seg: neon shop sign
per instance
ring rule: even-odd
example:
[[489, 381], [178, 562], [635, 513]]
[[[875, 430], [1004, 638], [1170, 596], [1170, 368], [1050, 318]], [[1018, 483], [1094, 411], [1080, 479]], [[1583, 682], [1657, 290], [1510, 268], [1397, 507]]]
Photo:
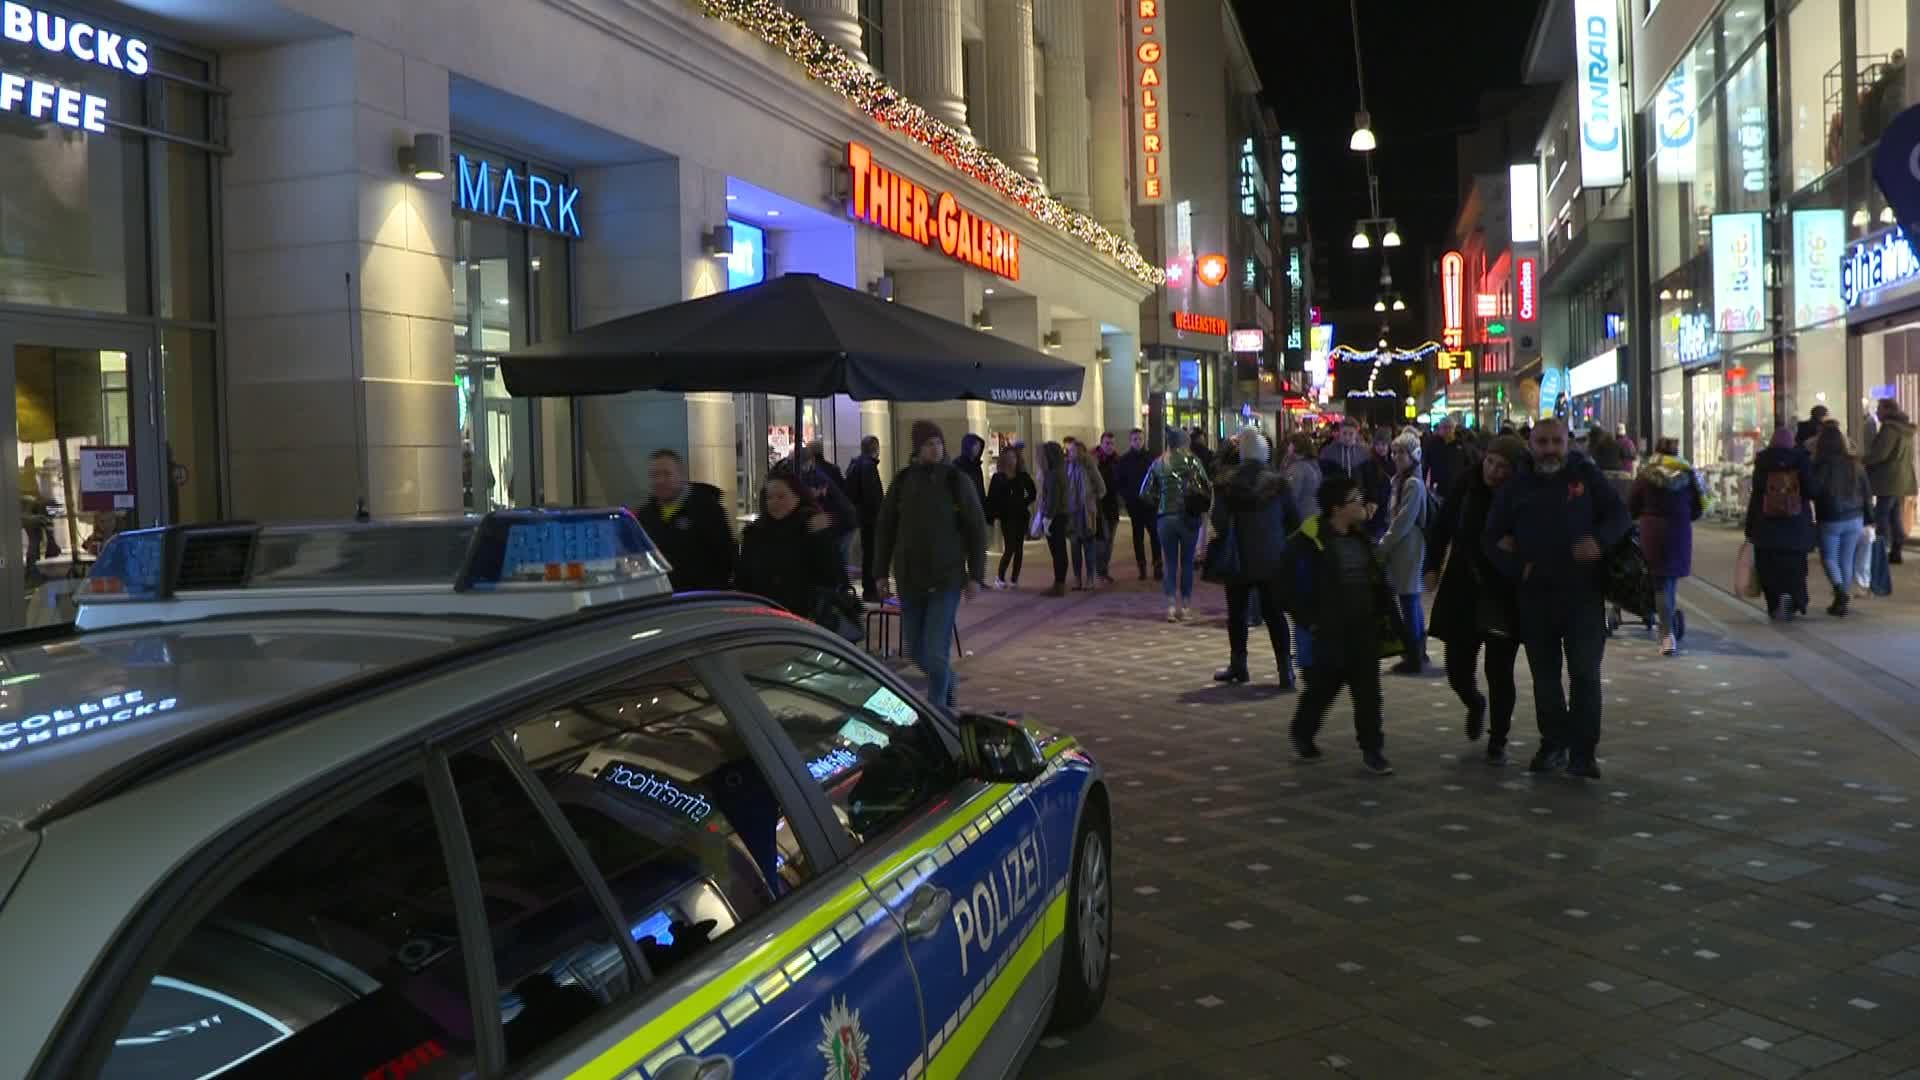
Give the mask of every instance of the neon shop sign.
[[[144, 40], [116, 33], [82, 20], [72, 19], [8, 0], [0, 5], [0, 33], [7, 41], [34, 47], [53, 56], [78, 60], [135, 76], [145, 76], [150, 69], [150, 48]], [[16, 71], [0, 70], [0, 112], [16, 114], [75, 130], [104, 135], [107, 129], [108, 98]]]
[[1920, 261], [1916, 257], [1903, 229], [1897, 228], [1878, 237], [1850, 246], [1840, 268], [1840, 289], [1844, 304], [1850, 310], [1864, 304], [1869, 296], [1880, 289], [1920, 277]]
[[495, 184], [492, 161], [471, 159], [466, 154], [457, 154], [456, 208], [465, 212], [497, 218], [519, 226], [543, 230], [578, 239], [583, 235], [578, 212], [579, 188], [530, 173], [521, 174], [511, 166], [505, 166]]

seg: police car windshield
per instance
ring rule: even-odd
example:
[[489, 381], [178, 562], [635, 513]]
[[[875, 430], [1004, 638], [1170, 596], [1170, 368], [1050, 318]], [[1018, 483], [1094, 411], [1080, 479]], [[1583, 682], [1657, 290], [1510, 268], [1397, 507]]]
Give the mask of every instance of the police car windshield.
[[26, 820], [137, 753], [242, 713], [371, 671], [404, 663], [500, 628], [501, 623], [483, 620], [305, 615], [294, 617], [228, 618], [131, 631], [94, 633], [0, 651], [0, 819]]

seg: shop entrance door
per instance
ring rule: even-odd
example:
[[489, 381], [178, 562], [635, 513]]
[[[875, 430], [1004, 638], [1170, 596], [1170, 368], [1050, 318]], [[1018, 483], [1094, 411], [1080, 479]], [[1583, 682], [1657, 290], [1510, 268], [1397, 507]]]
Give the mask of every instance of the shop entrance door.
[[0, 512], [5, 518], [0, 546], [0, 625], [9, 628], [72, 617], [71, 593], [108, 537], [121, 530], [162, 523], [169, 517], [161, 499], [170, 469], [157, 432], [150, 333], [137, 329], [61, 321], [0, 320], [0, 376], [15, 389], [0, 407], [0, 446], [10, 467], [0, 470]]

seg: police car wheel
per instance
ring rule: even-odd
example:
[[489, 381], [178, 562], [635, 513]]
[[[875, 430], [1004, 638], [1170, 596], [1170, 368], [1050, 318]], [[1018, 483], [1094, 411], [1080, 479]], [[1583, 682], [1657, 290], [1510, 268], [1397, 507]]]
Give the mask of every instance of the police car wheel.
[[1089, 803], [1076, 836], [1059, 984], [1050, 1026], [1057, 1030], [1078, 1027], [1092, 1020], [1103, 1004], [1109, 980], [1113, 911], [1110, 826], [1104, 799]]

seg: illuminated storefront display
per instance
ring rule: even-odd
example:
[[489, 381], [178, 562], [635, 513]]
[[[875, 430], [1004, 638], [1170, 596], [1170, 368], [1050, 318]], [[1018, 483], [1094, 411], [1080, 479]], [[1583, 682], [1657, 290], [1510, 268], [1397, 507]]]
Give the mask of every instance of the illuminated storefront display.
[[1540, 240], [1539, 179], [1538, 165], [1533, 163], [1513, 164], [1509, 168], [1509, 193], [1512, 242], [1516, 244], [1536, 243]]
[[504, 167], [496, 182], [491, 161], [458, 154], [457, 162], [456, 210], [500, 219], [519, 226], [538, 229], [577, 239], [583, 235], [577, 207], [581, 190], [570, 184], [552, 181], [530, 170], [518, 173], [510, 164]]
[[1690, 366], [1708, 362], [1717, 359], [1719, 355], [1719, 337], [1714, 327], [1712, 317], [1704, 312], [1692, 312], [1673, 317], [1676, 343], [1677, 358], [1681, 365]]
[[950, 192], [935, 193], [877, 163], [866, 145], [849, 142], [846, 155], [851, 176], [848, 210], [854, 219], [888, 231], [954, 259], [1009, 280], [1020, 280], [1020, 236], [972, 213]]
[[1874, 293], [1882, 289], [1920, 277], [1920, 264], [1903, 229], [1896, 229], [1850, 246], [1840, 266], [1839, 288], [1845, 307], [1849, 310], [1874, 303]]
[[1229, 334], [1230, 328], [1226, 319], [1218, 316], [1205, 315], [1175, 310], [1172, 314], [1172, 325], [1177, 329], [1185, 332], [1225, 336]]
[[1134, 123], [1136, 200], [1139, 205], [1159, 205], [1165, 203], [1168, 189], [1166, 164], [1169, 159], [1164, 119], [1169, 113], [1165, 104], [1165, 86], [1164, 23], [1161, 9], [1163, 0], [1130, 0], [1131, 11], [1134, 102]]
[[1264, 331], [1260, 329], [1250, 329], [1234, 330], [1229, 335], [1229, 351], [1239, 353], [1258, 353], [1264, 348]]
[[1764, 215], [1760, 213], [1714, 214], [1711, 223], [1714, 316], [1716, 329], [1730, 333], [1755, 332], [1765, 330], [1764, 233]]

